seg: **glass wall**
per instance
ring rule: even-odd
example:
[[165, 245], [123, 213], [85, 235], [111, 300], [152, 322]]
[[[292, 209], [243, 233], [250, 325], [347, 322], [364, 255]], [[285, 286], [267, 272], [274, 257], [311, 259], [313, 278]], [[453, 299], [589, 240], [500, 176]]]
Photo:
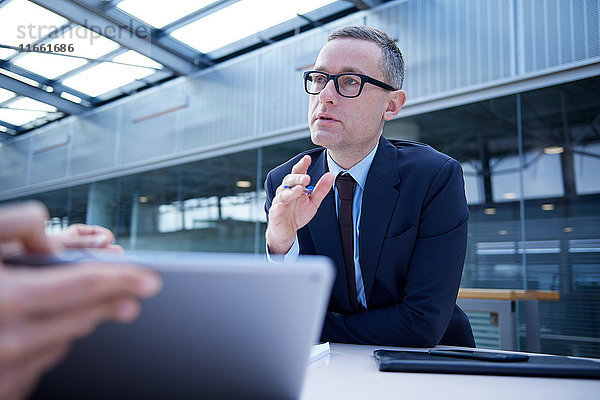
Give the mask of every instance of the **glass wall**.
[[[467, 256], [461, 286], [467, 288], [549, 290], [558, 292], [560, 301], [539, 301], [541, 352], [600, 357], [600, 96], [600, 77], [580, 81], [406, 118], [388, 124], [385, 129], [385, 136], [421, 141], [457, 159], [463, 166], [467, 198], [471, 212]], [[519, 347], [527, 350], [525, 302], [517, 303], [517, 323]]]
[[[540, 302], [541, 352], [600, 357], [600, 97], [600, 77], [584, 80], [396, 120], [386, 124], [385, 137], [421, 141], [455, 158], [463, 165], [467, 198], [471, 214], [467, 255], [461, 286], [467, 288], [533, 289], [559, 291], [560, 301]], [[50, 231], [77, 222], [101, 224], [114, 230], [118, 243], [127, 249], [241, 252], [264, 253], [265, 217], [263, 183], [267, 172], [302, 151], [314, 147], [307, 138], [177, 166], [31, 196], [44, 202], [51, 211]], [[521, 349], [526, 349], [522, 306], [517, 313]]]

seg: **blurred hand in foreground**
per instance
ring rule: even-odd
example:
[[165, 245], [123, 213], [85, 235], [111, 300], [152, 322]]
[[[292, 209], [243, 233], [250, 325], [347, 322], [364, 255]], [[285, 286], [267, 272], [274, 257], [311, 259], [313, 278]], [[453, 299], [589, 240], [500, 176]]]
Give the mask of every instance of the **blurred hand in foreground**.
[[[49, 252], [56, 248], [56, 239], [49, 239], [44, 230], [47, 211], [41, 203], [31, 202], [0, 207], [0, 399], [24, 399], [31, 391], [42, 374], [58, 362], [65, 356], [74, 340], [89, 335], [101, 322], [110, 320], [126, 323], [135, 320], [140, 312], [139, 299], [155, 296], [162, 288], [162, 280], [158, 274], [138, 266], [127, 264], [104, 264], [93, 262], [77, 263], [52, 267], [5, 266], [2, 262], [4, 251], [17, 248], [32, 252]], [[95, 237], [92, 241], [99, 247], [102, 243], [109, 244], [112, 240], [112, 234], [108, 237], [103, 228], [75, 226], [61, 238], [63, 246], [75, 243], [83, 247], [84, 239]], [[100, 243], [99, 236], [104, 238]]]

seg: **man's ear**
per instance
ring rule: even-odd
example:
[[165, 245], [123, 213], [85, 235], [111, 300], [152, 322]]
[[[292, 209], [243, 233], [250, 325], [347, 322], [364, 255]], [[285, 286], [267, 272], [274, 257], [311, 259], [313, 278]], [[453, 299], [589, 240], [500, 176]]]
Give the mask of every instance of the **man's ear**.
[[388, 102], [387, 107], [384, 113], [383, 117], [386, 121], [394, 119], [398, 114], [405, 103], [406, 99], [406, 93], [402, 90], [398, 90], [393, 92], [392, 91]]

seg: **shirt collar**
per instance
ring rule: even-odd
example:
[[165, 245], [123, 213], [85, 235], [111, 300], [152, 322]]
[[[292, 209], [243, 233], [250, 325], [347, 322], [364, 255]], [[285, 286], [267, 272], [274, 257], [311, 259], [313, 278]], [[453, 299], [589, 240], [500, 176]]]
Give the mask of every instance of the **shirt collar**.
[[345, 172], [349, 173], [352, 177], [364, 191], [367, 175], [377, 150], [379, 142], [378, 142], [371, 152], [366, 156], [358, 163], [349, 169], [345, 170], [336, 163], [332, 158], [327, 149], [327, 162], [329, 171], [333, 173], [337, 177], [341, 173]]

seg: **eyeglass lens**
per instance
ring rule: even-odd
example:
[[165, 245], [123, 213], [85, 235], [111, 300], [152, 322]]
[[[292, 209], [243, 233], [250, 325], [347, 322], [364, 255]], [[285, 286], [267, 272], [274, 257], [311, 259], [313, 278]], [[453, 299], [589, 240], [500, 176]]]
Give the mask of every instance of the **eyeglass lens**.
[[[361, 76], [350, 74], [344, 74], [337, 77], [337, 86], [339, 93], [343, 96], [357, 96], [361, 87]], [[307, 91], [311, 94], [319, 94], [324, 88], [328, 82], [327, 75], [316, 72], [309, 73], [306, 78], [306, 83]]]

